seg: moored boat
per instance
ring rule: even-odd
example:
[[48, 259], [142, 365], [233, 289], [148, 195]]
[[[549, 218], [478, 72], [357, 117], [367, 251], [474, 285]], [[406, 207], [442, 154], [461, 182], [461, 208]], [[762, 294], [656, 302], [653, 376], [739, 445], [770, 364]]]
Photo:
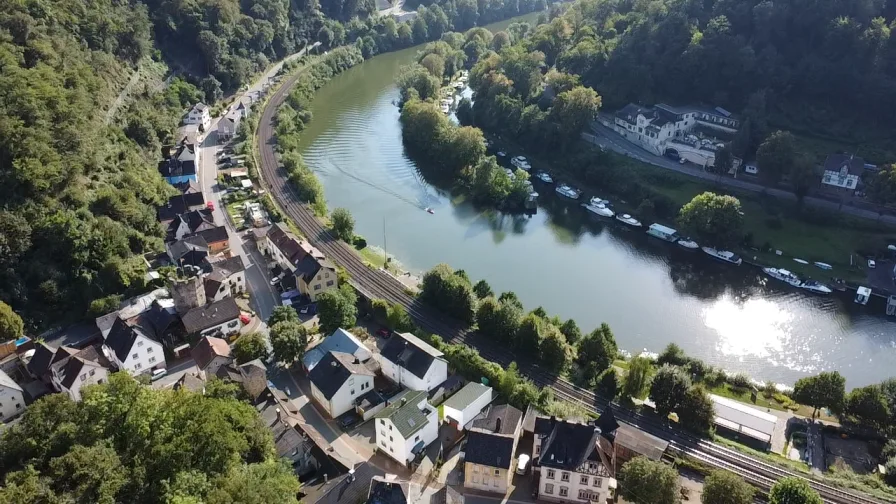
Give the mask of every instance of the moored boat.
[[742, 263], [742, 259], [737, 255], [732, 252], [723, 250], [718, 250], [714, 248], [705, 246], [700, 249], [708, 255], [716, 259], [732, 264], [739, 265]]
[[590, 204], [583, 204], [582, 206], [587, 210], [599, 216], [610, 218], [615, 217], [615, 212], [614, 212], [603, 204], [598, 204], [596, 205], [588, 203]]
[[676, 230], [660, 224], [655, 223], [650, 225], [647, 231], [648, 235], [661, 239], [668, 242], [676, 242], [679, 238], [678, 234]]
[[556, 187], [555, 191], [559, 194], [566, 197], [574, 200], [579, 198], [581, 194], [579, 191], [566, 184], [561, 184]]
[[695, 241], [688, 238], [682, 238], [677, 241], [677, 245], [681, 246], [683, 248], [690, 250], [694, 250], [699, 248], [699, 244]]
[[788, 270], [768, 267], [762, 269], [764, 273], [771, 277], [789, 284], [795, 287], [799, 287], [803, 285], [803, 281], [793, 273]]
[[610, 202], [611, 201], [607, 200], [601, 198], [597, 196], [594, 196], [590, 198], [589, 203], [592, 205], [600, 205], [609, 206]]
[[524, 156], [517, 156], [511, 159], [511, 164], [516, 167], [525, 171], [529, 171], [531, 169], [531, 165], [528, 162]]
[[814, 265], [819, 268], [825, 270], [831, 270], [834, 268], [829, 264], [821, 262], [814, 262]]
[[545, 183], [553, 183], [553, 180], [551, 176], [546, 172], [537, 172], [536, 177], [538, 179]]
[[809, 280], [804, 282], [800, 287], [811, 292], [818, 294], [831, 294], [833, 289], [817, 281], [813, 280]]
[[616, 219], [621, 222], [632, 227], [641, 227], [641, 222], [628, 214], [617, 214]]

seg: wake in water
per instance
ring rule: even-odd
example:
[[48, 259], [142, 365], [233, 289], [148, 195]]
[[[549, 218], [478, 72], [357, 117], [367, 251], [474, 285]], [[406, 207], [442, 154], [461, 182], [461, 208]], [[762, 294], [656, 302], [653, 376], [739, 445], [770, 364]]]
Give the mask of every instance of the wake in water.
[[[337, 164], [326, 159], [326, 165], [333, 168], [341, 174], [358, 182], [366, 185], [381, 192], [422, 210], [429, 210], [424, 202], [419, 199], [415, 200], [408, 197], [390, 188], [359, 176], [344, 169]], [[429, 200], [428, 196], [426, 199]]]

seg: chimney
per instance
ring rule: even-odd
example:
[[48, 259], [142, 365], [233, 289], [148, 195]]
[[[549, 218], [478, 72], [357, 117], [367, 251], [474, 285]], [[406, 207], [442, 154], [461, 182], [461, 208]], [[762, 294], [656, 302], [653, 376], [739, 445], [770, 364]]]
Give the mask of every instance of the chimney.
[[357, 357], [355, 357], [354, 360], [354, 364], [360, 364], [360, 359]]
[[495, 431], [496, 433], [500, 433], [501, 429], [502, 421], [501, 423], [501, 418], [497, 418], [496, 421]]
[[281, 415], [281, 410], [280, 408], [276, 408], [276, 413], [278, 421], [282, 420]]
[[401, 400], [401, 405], [404, 406], [407, 402], [407, 401], [406, 397], [402, 397]]

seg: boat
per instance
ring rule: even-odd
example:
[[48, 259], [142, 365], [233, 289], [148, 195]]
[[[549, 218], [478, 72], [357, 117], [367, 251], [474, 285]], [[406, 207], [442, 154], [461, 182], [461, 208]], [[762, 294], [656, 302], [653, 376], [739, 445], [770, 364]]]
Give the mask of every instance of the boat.
[[503, 168], [504, 172], [510, 177], [512, 178], [514, 175], [514, 171], [509, 168]]
[[614, 212], [603, 204], [598, 204], [596, 205], [588, 203], [590, 204], [583, 204], [582, 206], [587, 210], [599, 216], [610, 218], [615, 217], [615, 212]]
[[701, 250], [712, 257], [722, 261], [737, 265], [739, 265], [742, 263], [742, 259], [737, 255], [732, 252], [723, 250], [718, 250], [714, 248], [710, 247], [702, 247]]
[[640, 227], [642, 226], [641, 222], [636, 219], [628, 214], [617, 214], [616, 217], [617, 220], [626, 224], [633, 227]]
[[516, 167], [525, 171], [529, 171], [531, 169], [531, 165], [528, 162], [524, 156], [517, 156], [511, 159], [511, 164]]
[[495, 154], [500, 157], [505, 157], [506, 155], [507, 154], [503, 151], [499, 151]]
[[561, 184], [556, 187], [555, 191], [562, 196], [573, 199], [578, 199], [581, 195], [580, 191], [577, 190], [566, 184]]
[[832, 266], [829, 264], [821, 262], [814, 262], [814, 265], [819, 268], [825, 270], [832, 270]]
[[870, 299], [873, 291], [869, 288], [864, 286], [858, 286], [857, 293], [854, 302], [861, 305], [866, 305]]
[[663, 240], [669, 242], [676, 242], [679, 238], [677, 230], [655, 223], [649, 226], [647, 233], [649, 235]]
[[817, 281], [813, 280], [806, 280], [800, 287], [811, 292], [818, 294], [831, 294], [833, 289]]
[[432, 208], [428, 207], [425, 209], [427, 213], [432, 214], [434, 214], [434, 210]]
[[694, 250], [700, 247], [699, 246], [698, 243], [694, 241], [689, 238], [682, 238], [677, 241], [677, 244], [682, 247], [689, 250]]
[[809, 264], [808, 261], [798, 258], [793, 258], [794, 262], [796, 262], [800, 264], [807, 265]]
[[762, 269], [764, 273], [771, 277], [789, 284], [790, 285], [796, 287], [802, 287], [803, 281], [793, 273], [788, 270], [768, 267]]
[[537, 178], [543, 182], [548, 184], [553, 183], [553, 180], [551, 176], [546, 172], [541, 171], [536, 174], [536, 178]]
[[607, 206], [610, 204], [609, 200], [605, 200], [600, 198], [596, 196], [594, 196], [590, 198], [589, 203], [592, 205], [602, 205]]

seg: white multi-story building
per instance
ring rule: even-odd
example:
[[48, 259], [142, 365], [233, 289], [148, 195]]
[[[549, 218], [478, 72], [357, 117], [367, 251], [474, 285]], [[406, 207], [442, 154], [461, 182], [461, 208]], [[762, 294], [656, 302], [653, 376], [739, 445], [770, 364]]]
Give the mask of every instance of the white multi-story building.
[[210, 110], [208, 105], [200, 102], [192, 107], [184, 119], [184, 124], [194, 124], [200, 126], [202, 131], [207, 132], [211, 122]]
[[26, 407], [24, 396], [23, 389], [2, 370], [0, 370], [0, 422], [6, 422], [14, 418], [24, 412]]
[[156, 369], [166, 368], [166, 361], [163, 348], [161, 343], [151, 338], [138, 326], [131, 326], [117, 316], [102, 345], [102, 351], [104, 355], [111, 363], [115, 367], [120, 370], [127, 371], [134, 375], [138, 375]]
[[611, 442], [601, 436], [601, 431], [597, 426], [552, 419], [546, 422], [537, 422], [536, 427], [534, 445], [537, 459], [536, 464], [540, 473], [538, 485], [538, 498], [545, 501], [578, 503], [607, 502], [613, 495], [616, 485], [615, 474], [611, 472], [613, 452]]
[[333, 419], [345, 413], [354, 410], [357, 399], [373, 389], [374, 373], [357, 358], [351, 354], [331, 351], [309, 372], [309, 377], [312, 387], [312, 396], [327, 412]]
[[83, 386], [107, 383], [110, 372], [109, 362], [100, 349], [92, 346], [86, 348], [53, 363], [50, 368], [52, 385], [57, 390], [68, 395], [73, 401], [80, 401], [82, 397], [81, 393]]
[[438, 414], [437, 409], [428, 403], [426, 391], [406, 390], [388, 401], [384, 409], [375, 415], [376, 443], [378, 450], [405, 466], [412, 464], [428, 445], [437, 440], [438, 436]]
[[228, 139], [233, 137], [237, 132], [243, 117], [242, 113], [239, 111], [232, 111], [223, 117], [218, 124], [218, 136], [223, 139]]
[[378, 357], [383, 375], [401, 386], [416, 390], [429, 391], [436, 387], [447, 379], [447, 362], [441, 352], [412, 334], [408, 333], [395, 333], [382, 349]]

